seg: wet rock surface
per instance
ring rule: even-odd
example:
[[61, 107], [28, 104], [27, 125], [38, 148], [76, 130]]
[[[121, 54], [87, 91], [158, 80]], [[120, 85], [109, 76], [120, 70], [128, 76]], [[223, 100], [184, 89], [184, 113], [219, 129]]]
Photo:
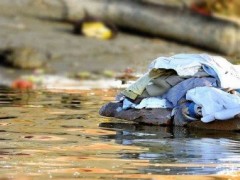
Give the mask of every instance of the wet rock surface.
[[240, 118], [238, 117], [235, 118], [230, 120], [221, 121], [223, 120], [217, 120], [210, 123], [204, 123], [200, 121], [190, 122], [192, 123], [187, 124], [187, 127], [194, 128], [203, 129], [214, 130], [231, 131], [240, 131]]
[[138, 110], [134, 109], [122, 110], [121, 111], [122, 103], [118, 102], [114, 103], [115, 102], [111, 102], [106, 104], [99, 110], [100, 115], [109, 117], [113, 117], [121, 119], [123, 119], [140, 123], [143, 123], [155, 125], [170, 125], [172, 124], [171, 115], [171, 110], [169, 109], [155, 108], [157, 109], [144, 109]]
[[[152, 125], [168, 126], [172, 126], [174, 125], [179, 126], [179, 124], [175, 124], [171, 117], [171, 109], [162, 109], [158, 108], [154, 109], [144, 109], [138, 110], [134, 109], [122, 110], [121, 111], [122, 103], [118, 102], [111, 102], [106, 104], [100, 109], [99, 114], [103, 116], [112, 117], [128, 120], [134, 122]], [[216, 120], [210, 123], [204, 123], [199, 120], [200, 121], [194, 121], [183, 125], [190, 128], [203, 129], [213, 130], [232, 131], [240, 131], [240, 115], [236, 115], [234, 119], [228, 120]]]

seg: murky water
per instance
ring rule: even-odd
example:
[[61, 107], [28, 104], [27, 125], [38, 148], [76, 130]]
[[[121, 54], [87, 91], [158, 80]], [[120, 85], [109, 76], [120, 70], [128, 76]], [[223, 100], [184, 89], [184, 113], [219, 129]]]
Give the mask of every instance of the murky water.
[[181, 128], [173, 128], [139, 125], [118, 119], [102, 117], [98, 115], [98, 111], [102, 104], [112, 99], [117, 90], [107, 90], [52, 92], [41, 91], [23, 92], [1, 88], [0, 95], [0, 178], [46, 179], [47, 178], [70, 179], [74, 178], [87, 179], [186, 179], [186, 174], [188, 178], [196, 179], [193, 175], [204, 175], [204, 178], [213, 179], [223, 178], [238, 179], [240, 175], [240, 133], [232, 132], [224, 132], [192, 130]]

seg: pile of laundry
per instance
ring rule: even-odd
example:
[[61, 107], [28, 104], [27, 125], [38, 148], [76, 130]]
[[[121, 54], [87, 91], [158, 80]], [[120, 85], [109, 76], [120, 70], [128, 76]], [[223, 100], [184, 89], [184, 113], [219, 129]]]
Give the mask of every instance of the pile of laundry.
[[[240, 114], [240, 65], [233, 65], [221, 56], [213, 56], [206, 54], [178, 54], [170, 57], [159, 57], [151, 63], [147, 72], [135, 82], [116, 96], [117, 104], [114, 109], [118, 114], [122, 114], [124, 118], [124, 113], [131, 109], [138, 110], [144, 109], [148, 110], [155, 109], [167, 109], [170, 114], [166, 114], [166, 120], [170, 115], [175, 125], [184, 125], [190, 122], [200, 120], [205, 123], [211, 122], [215, 120], [226, 120], [234, 118]], [[100, 111], [100, 115], [111, 116], [115, 115], [112, 113], [106, 113], [106, 111], [114, 111], [107, 108], [111, 106], [105, 106]]]

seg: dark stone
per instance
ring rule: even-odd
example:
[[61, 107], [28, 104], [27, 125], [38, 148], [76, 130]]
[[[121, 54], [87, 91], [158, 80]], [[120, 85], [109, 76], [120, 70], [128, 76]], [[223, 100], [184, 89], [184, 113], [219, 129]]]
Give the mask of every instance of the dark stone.
[[140, 117], [135, 120], [137, 122], [150, 124], [155, 125], [172, 125], [171, 113], [171, 109], [157, 108], [155, 109], [144, 109], [138, 110], [140, 113]]
[[240, 131], [240, 118], [238, 117], [239, 118], [235, 118], [228, 120], [216, 120], [212, 122], [208, 123], [204, 123], [201, 121], [194, 121], [185, 125], [188, 127], [202, 129], [216, 130], [231, 131]]
[[172, 125], [179, 126], [185, 126], [191, 128], [203, 129], [214, 130], [235, 131], [240, 131], [240, 114], [236, 115], [234, 119], [228, 120], [217, 120], [210, 123], [204, 123], [199, 120], [200, 121], [195, 121], [189, 122], [185, 124], [177, 124], [175, 120], [173, 121], [171, 118], [171, 109], [155, 108], [157, 109], [143, 109], [139, 110], [135, 109], [121, 110], [122, 104], [123, 103], [117, 102], [112, 102], [105, 104], [99, 111], [100, 115], [110, 117], [114, 117], [116, 118], [128, 120], [133, 122], [142, 123], [153, 125], [157, 125], [172, 126]]
[[99, 109], [99, 114], [103, 116], [110, 117], [115, 117], [115, 116], [117, 112], [117, 108], [121, 108], [122, 107], [122, 103], [118, 103], [110, 102], [102, 106], [100, 110]]
[[112, 102], [108, 103], [103, 106], [102, 107], [99, 112], [100, 115], [108, 117], [113, 117], [121, 119], [123, 119], [135, 122], [142, 123], [150, 124], [155, 125], [170, 125], [172, 124], [171, 115], [171, 110], [169, 109], [158, 108], [154, 109], [143, 109], [139, 110], [135, 109], [121, 110], [122, 105], [123, 104], [119, 102], [113, 103], [115, 102]]

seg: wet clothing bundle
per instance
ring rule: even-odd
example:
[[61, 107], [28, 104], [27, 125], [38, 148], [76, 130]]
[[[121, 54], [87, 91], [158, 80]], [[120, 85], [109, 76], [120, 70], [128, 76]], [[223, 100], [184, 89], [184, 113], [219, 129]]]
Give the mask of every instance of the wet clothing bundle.
[[[212, 56], [205, 54], [179, 54], [171, 57], [159, 57], [150, 64], [148, 72], [146, 73], [135, 82], [122, 92], [125, 98], [123, 101], [123, 110], [130, 108], [134, 108], [138, 109], [145, 108], [173, 108], [172, 115], [181, 119], [179, 123], [185, 123], [185, 121], [201, 119], [204, 122], [210, 122], [216, 119], [224, 120], [231, 118], [240, 113], [240, 98], [238, 92], [240, 88], [240, 69], [238, 65], [233, 65], [223, 58], [218, 56]], [[236, 94], [230, 94], [224, 91], [226, 89], [236, 90]]]

